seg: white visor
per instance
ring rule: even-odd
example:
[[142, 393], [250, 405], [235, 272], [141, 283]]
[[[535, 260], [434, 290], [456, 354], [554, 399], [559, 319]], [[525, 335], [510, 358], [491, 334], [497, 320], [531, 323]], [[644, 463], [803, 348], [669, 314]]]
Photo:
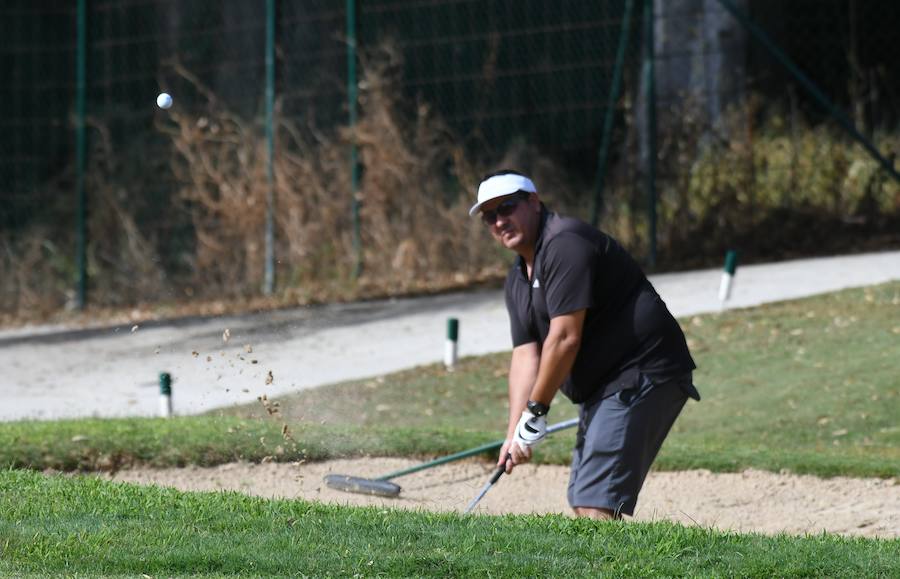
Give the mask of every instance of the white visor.
[[513, 194], [519, 191], [523, 191], [533, 193], [537, 192], [534, 184], [530, 179], [521, 175], [513, 174], [495, 175], [485, 180], [480, 184], [477, 195], [477, 203], [470, 208], [469, 215], [474, 216], [483, 204], [493, 199]]

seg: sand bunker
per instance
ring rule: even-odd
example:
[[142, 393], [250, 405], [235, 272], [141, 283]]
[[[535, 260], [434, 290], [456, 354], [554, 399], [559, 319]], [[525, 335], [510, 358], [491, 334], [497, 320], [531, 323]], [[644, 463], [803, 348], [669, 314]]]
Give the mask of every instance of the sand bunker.
[[[815, 534], [824, 531], [837, 534], [888, 538], [900, 538], [900, 481], [893, 479], [820, 478], [749, 470], [739, 473], [717, 474], [702, 470], [679, 472], [650, 472], [633, 518], [644, 521], [663, 520], [741, 532]], [[372, 458], [304, 464], [262, 464], [234, 463], [210, 468], [132, 469], [104, 475], [106, 479], [144, 484], [155, 484], [195, 491], [232, 490], [263, 497], [294, 498], [350, 505], [379, 505], [396, 508], [462, 512], [488, 479], [494, 465], [474, 459], [440, 466], [395, 479], [403, 488], [399, 497], [391, 499], [348, 493], [328, 488], [323, 482], [324, 475], [333, 473], [375, 478], [419, 463], [410, 460], [393, 458]], [[520, 466], [511, 476], [503, 476], [478, 505], [476, 513], [502, 514], [551, 513], [571, 514], [565, 498], [568, 475], [568, 467], [528, 465]]]

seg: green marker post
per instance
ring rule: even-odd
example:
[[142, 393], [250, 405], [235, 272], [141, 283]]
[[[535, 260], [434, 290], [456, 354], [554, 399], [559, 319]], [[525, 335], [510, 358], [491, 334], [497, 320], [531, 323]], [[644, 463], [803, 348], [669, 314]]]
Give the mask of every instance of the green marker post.
[[172, 398], [172, 379], [170, 374], [166, 372], [161, 372], [159, 376], [160, 393], [159, 400], [159, 412], [161, 417], [165, 418], [169, 418], [173, 415]]
[[737, 252], [734, 250], [729, 250], [726, 254], [725, 264], [719, 290], [719, 300], [723, 302], [727, 301], [730, 297], [732, 287], [737, 265]]
[[454, 369], [457, 360], [458, 344], [459, 322], [457, 318], [448, 318], [447, 323], [447, 337], [445, 343], [445, 352], [444, 361], [446, 369], [450, 371]]

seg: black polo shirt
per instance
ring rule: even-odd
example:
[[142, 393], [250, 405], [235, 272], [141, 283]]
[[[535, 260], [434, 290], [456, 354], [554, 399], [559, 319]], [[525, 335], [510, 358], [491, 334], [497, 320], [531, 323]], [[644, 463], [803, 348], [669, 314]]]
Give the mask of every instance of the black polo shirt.
[[560, 389], [574, 402], [579, 403], [607, 396], [637, 384], [640, 372], [659, 382], [686, 374], [696, 367], [687, 347], [683, 332], [637, 263], [613, 238], [578, 220], [559, 216], [543, 210], [532, 278], [528, 280], [525, 262], [519, 255], [510, 270], [504, 285], [514, 347], [535, 341], [541, 346], [548, 335], [551, 318], [586, 308], [581, 346], [570, 374]]

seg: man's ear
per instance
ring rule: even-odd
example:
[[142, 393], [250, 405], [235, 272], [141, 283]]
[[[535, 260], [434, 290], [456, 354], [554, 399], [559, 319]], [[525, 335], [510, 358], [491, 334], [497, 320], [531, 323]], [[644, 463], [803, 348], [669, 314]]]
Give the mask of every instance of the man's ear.
[[531, 207], [539, 214], [541, 203], [537, 193], [530, 193], [528, 198], [528, 202]]

